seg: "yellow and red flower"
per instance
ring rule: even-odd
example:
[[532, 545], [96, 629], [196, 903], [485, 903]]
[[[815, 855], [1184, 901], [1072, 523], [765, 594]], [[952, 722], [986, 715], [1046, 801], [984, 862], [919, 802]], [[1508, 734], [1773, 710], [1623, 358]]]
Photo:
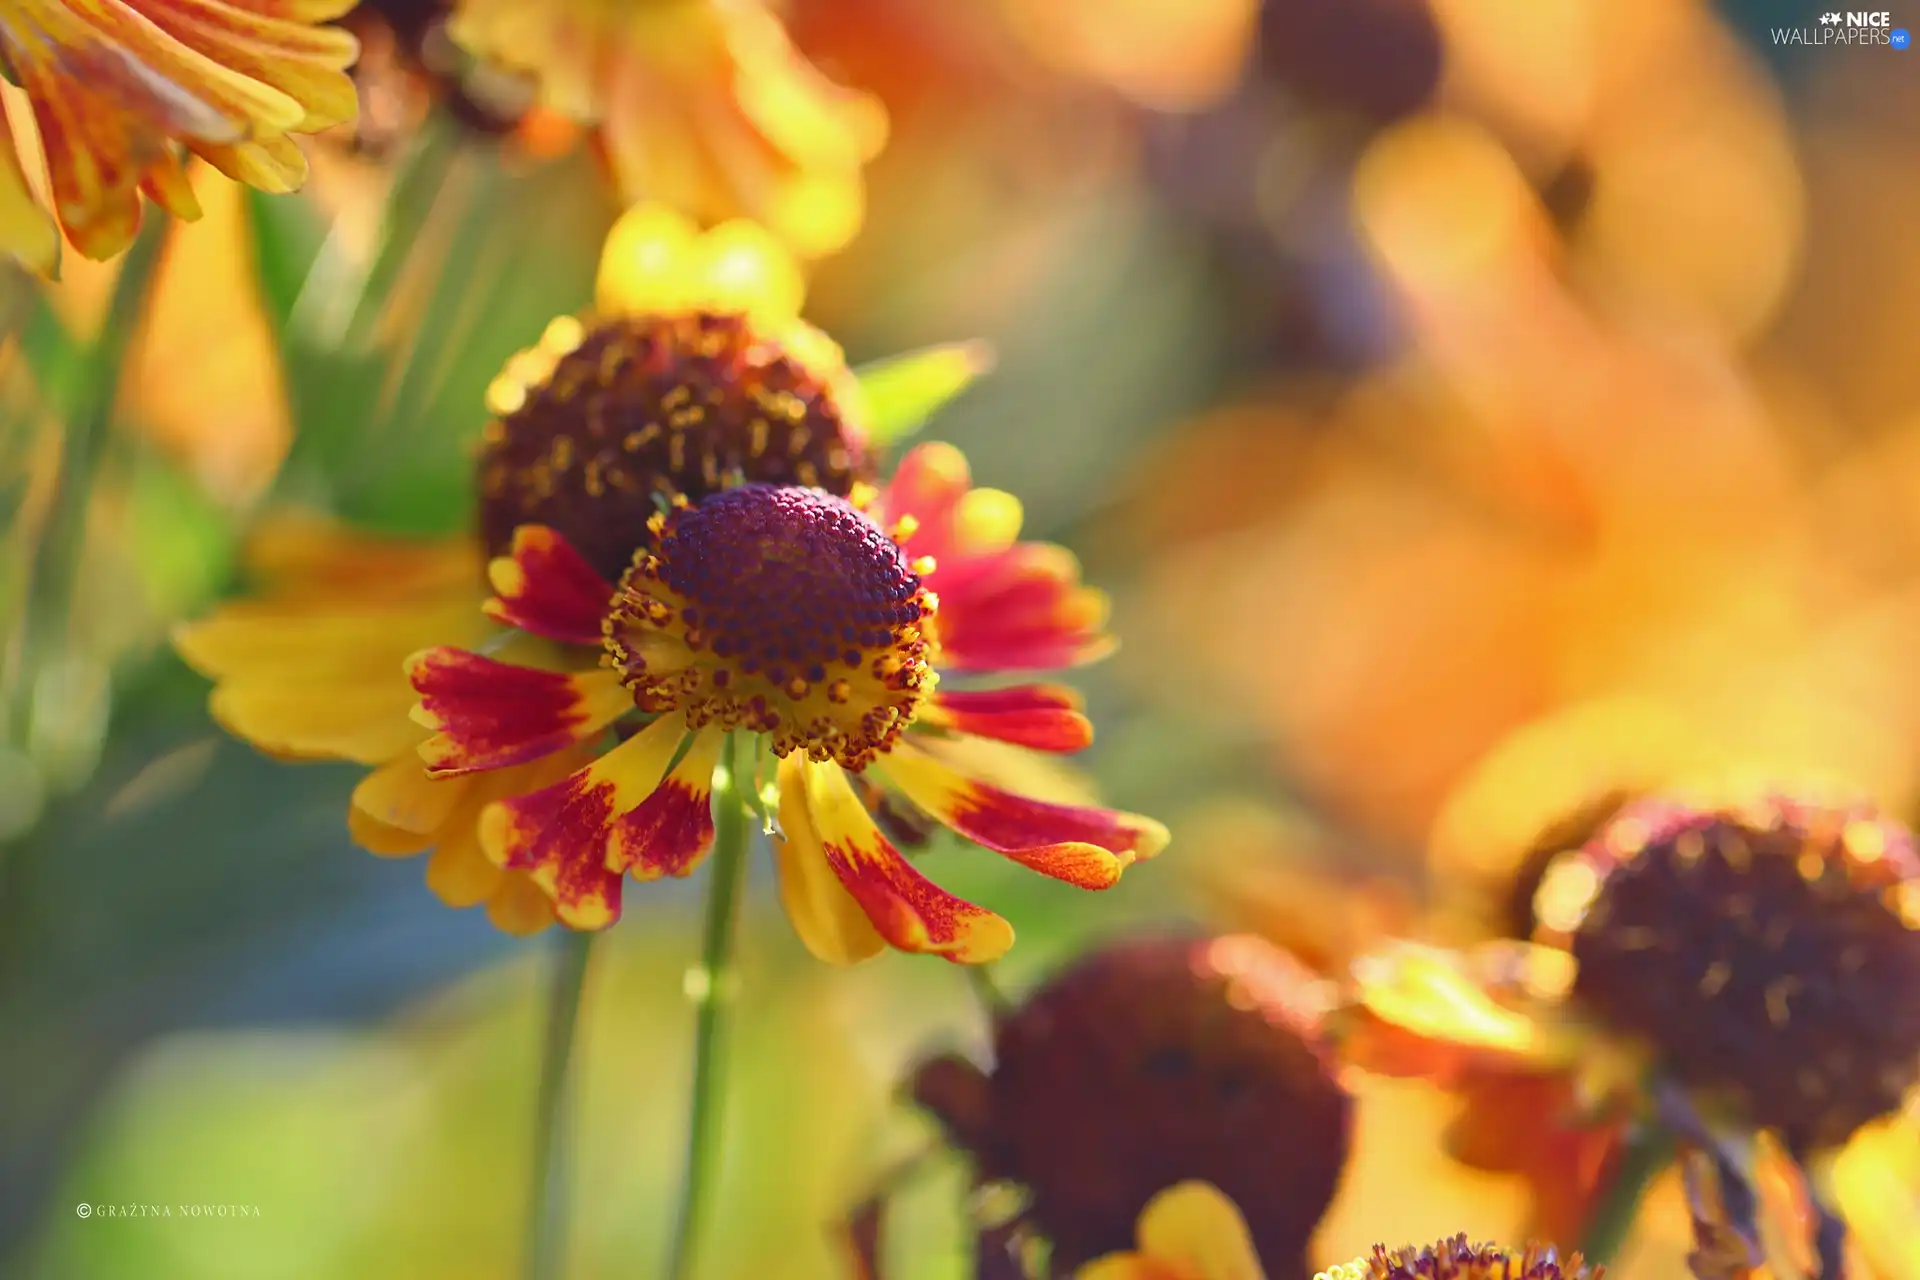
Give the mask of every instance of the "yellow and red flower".
[[[1248, 1250], [1275, 1280], [1305, 1280], [1310, 1241], [1339, 1185], [1350, 1149], [1353, 1103], [1320, 1032], [1329, 988], [1290, 955], [1250, 936], [1137, 940], [1107, 946], [1084, 956], [993, 1020], [993, 1063], [987, 1070], [951, 1054], [924, 1063], [913, 1076], [912, 1097], [972, 1159], [976, 1183], [1018, 1187], [1026, 1199], [1013, 1225], [1047, 1242], [1056, 1274], [1129, 1250], [1140, 1217], [1167, 1188], [1199, 1180], [1212, 1194], [1181, 1193], [1165, 1222], [1223, 1221], [1222, 1202], [1231, 1209]], [[1151, 1255], [1165, 1238], [1141, 1225], [1140, 1245]]]
[[[1765, 794], [1734, 800], [1648, 797], [1626, 803], [1590, 837], [1545, 859], [1532, 905], [1533, 942], [1491, 943], [1465, 954], [1401, 945], [1356, 965], [1356, 1023], [1347, 1048], [1372, 1069], [1452, 1081], [1527, 1078], [1562, 1082], [1560, 1132], [1585, 1127], [1615, 1134], [1629, 1121], [1658, 1123], [1716, 1159], [1719, 1180], [1746, 1175], [1723, 1159], [1722, 1138], [1776, 1137], [1806, 1172], [1819, 1265], [1832, 1276], [1844, 1245], [1848, 1198], [1837, 1193], [1833, 1158], [1897, 1112], [1920, 1078], [1920, 861], [1909, 833], [1865, 806], [1812, 803]], [[1696, 1222], [1715, 1223], [1725, 1212], [1694, 1197]], [[1730, 1225], [1749, 1243], [1757, 1234], [1736, 1216]]]
[[1517, 1250], [1491, 1244], [1471, 1244], [1465, 1235], [1459, 1235], [1433, 1245], [1392, 1249], [1377, 1245], [1371, 1254], [1318, 1274], [1315, 1280], [1602, 1280], [1604, 1268], [1587, 1265], [1579, 1253], [1563, 1260], [1554, 1248], [1532, 1245]]
[[357, 43], [345, 30], [319, 25], [351, 8], [351, 0], [0, 0], [0, 67], [19, 90], [0, 84], [0, 248], [45, 273], [55, 270], [60, 240], [34, 188], [44, 160], [46, 194], [68, 242], [88, 258], [105, 259], [127, 248], [140, 224], [142, 193], [180, 218], [194, 219], [200, 210], [176, 155], [182, 145], [237, 181], [271, 192], [292, 191], [304, 181], [308, 168], [292, 135], [314, 132], [355, 118], [355, 91], [344, 70], [355, 58]]
[[[816, 488], [752, 483], [654, 514], [643, 549], [616, 583], [557, 530], [523, 524], [491, 569], [493, 618], [570, 650], [565, 670], [547, 670], [441, 646], [410, 660], [418, 722], [433, 732], [420, 751], [434, 777], [485, 775], [583, 745], [619, 741], [559, 784], [492, 804], [482, 818], [481, 843], [498, 865], [530, 872], [570, 927], [600, 929], [619, 917], [622, 879], [689, 875], [712, 843], [711, 780], [726, 750], [740, 788], [777, 806], [782, 897], [802, 939], [821, 958], [847, 963], [891, 947], [978, 963], [1004, 954], [1014, 934], [1003, 918], [945, 893], [917, 871], [878, 828], [862, 797], [875, 789], [976, 843], [1050, 876], [1094, 890], [1113, 885], [1126, 865], [1163, 847], [1166, 829], [1138, 815], [1029, 798], [955, 752], [975, 736], [1051, 753], [1086, 747], [1092, 732], [1071, 689], [1037, 682], [990, 689], [937, 689], [939, 674], [1035, 672], [1079, 665], [1108, 651], [1104, 597], [1080, 584], [1074, 559], [1059, 547], [1017, 542], [1020, 508], [1010, 494], [973, 488], [957, 450], [929, 444], [910, 453], [883, 492], [857, 486], [850, 500]], [[780, 389], [767, 393], [755, 431], [802, 418], [806, 401]]]
[[[490, 803], [556, 783], [591, 758], [582, 746], [507, 769], [430, 779], [417, 751], [433, 734], [412, 721], [407, 658], [433, 646], [483, 647], [564, 680], [569, 661], [565, 646], [501, 631], [484, 613], [489, 558], [511, 548], [515, 526], [528, 517], [556, 525], [614, 573], [648, 537], [647, 518], [672, 496], [700, 497], [746, 480], [812, 483], [843, 494], [871, 471], [867, 409], [836, 345], [797, 318], [803, 291], [796, 265], [766, 234], [747, 224], [727, 224], [701, 235], [679, 215], [640, 206], [615, 225], [603, 254], [594, 313], [555, 320], [540, 345], [516, 357], [488, 391], [495, 419], [484, 432], [478, 466], [478, 532], [433, 542], [402, 541], [353, 532], [316, 517], [276, 517], [257, 532], [249, 560], [261, 591], [179, 631], [176, 645], [190, 664], [216, 681], [211, 711], [229, 731], [280, 757], [350, 760], [373, 768], [355, 791], [349, 817], [356, 840], [378, 854], [432, 851], [428, 883], [453, 906], [485, 902], [496, 925], [513, 932], [538, 930], [554, 919], [549, 900], [526, 871], [499, 867], [482, 852], [478, 819]], [[946, 386], [956, 391], [969, 379], [972, 366], [947, 370]]]
[[622, 195], [660, 201], [708, 223], [745, 215], [766, 225], [804, 257], [832, 253], [852, 238], [864, 215], [863, 168], [884, 143], [888, 123], [879, 101], [833, 84], [794, 49], [779, 21], [759, 0], [682, 0], [649, 4], [618, 0], [459, 0], [448, 30], [457, 42], [479, 58], [534, 78], [543, 107], [594, 127]]

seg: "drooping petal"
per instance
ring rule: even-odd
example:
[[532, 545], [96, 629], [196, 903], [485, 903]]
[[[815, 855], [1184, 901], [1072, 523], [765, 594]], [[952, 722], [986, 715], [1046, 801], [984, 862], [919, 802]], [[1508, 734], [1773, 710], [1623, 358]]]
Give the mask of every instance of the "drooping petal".
[[773, 841], [782, 904], [800, 940], [815, 957], [827, 963], [849, 965], [868, 959], [886, 950], [886, 944], [863, 909], [832, 870], [813, 826], [806, 799], [803, 756], [797, 753], [781, 760], [778, 767], [779, 823], [782, 834]]
[[35, 198], [16, 150], [7, 118], [4, 96], [0, 96], [0, 253], [10, 254], [30, 269], [46, 277], [57, 276], [60, 253], [60, 238], [53, 219]]
[[947, 893], [920, 874], [880, 833], [837, 764], [806, 761], [802, 774], [812, 825], [829, 866], [865, 911], [872, 924], [891, 946], [903, 951], [938, 954], [956, 963], [986, 963], [1003, 955], [1014, 942], [1013, 928], [1001, 917]]
[[479, 842], [477, 826], [469, 826], [452, 833], [435, 848], [428, 860], [426, 879], [429, 888], [451, 907], [466, 907], [488, 901], [499, 891], [503, 882], [511, 873], [495, 864], [487, 857]]
[[663, 717], [626, 742], [554, 785], [488, 805], [479, 823], [481, 845], [496, 865], [530, 871], [534, 881], [553, 899], [555, 912], [563, 922], [576, 929], [599, 929], [611, 924], [619, 916], [621, 875], [608, 869], [607, 849], [614, 819], [639, 807], [659, 783], [686, 730], [678, 717]]
[[1078, 1280], [1160, 1280], [1265, 1280], [1244, 1216], [1227, 1196], [1208, 1183], [1188, 1180], [1160, 1192], [1144, 1207], [1137, 1225], [1138, 1253], [1098, 1260], [1080, 1271]]
[[535, 884], [530, 876], [508, 873], [498, 890], [487, 900], [487, 915], [492, 924], [503, 932], [515, 936], [530, 936], [543, 930], [555, 921], [554, 903], [543, 890]]
[[711, 799], [712, 779], [726, 735], [723, 730], [707, 729], [697, 733], [682, 760], [637, 808], [616, 820], [607, 845], [607, 867], [614, 872], [629, 871], [638, 880], [651, 880], [666, 876], [682, 877], [690, 873], [710, 849], [715, 835]]
[[1049, 876], [1090, 889], [1109, 888], [1135, 859], [1152, 857], [1164, 847], [1170, 837], [1164, 825], [1142, 816], [1113, 810], [1051, 803], [1022, 796], [962, 773], [905, 740], [884, 758], [879, 768], [909, 799], [961, 836]]
[[497, 769], [533, 760], [595, 735], [632, 708], [632, 701], [613, 672], [601, 670], [571, 675], [508, 664], [465, 651], [442, 646], [415, 654], [406, 664], [407, 675], [420, 699], [411, 713], [415, 722], [435, 732], [418, 750], [432, 773], [446, 775]]
[[1398, 943], [1357, 960], [1351, 969], [1356, 1001], [1346, 1046], [1353, 1059], [1375, 1073], [1449, 1079], [1467, 1069], [1557, 1069], [1578, 1063], [1591, 1038], [1575, 1025], [1549, 1017], [1544, 1005], [1526, 1010], [1495, 997], [1487, 980], [1474, 973], [1466, 957], [1413, 943]]
[[566, 643], [597, 646], [601, 643], [602, 621], [615, 591], [559, 533], [549, 527], [530, 525], [515, 530], [509, 555], [492, 559], [487, 572], [496, 595], [484, 604], [486, 615], [505, 625]]
[[468, 789], [466, 778], [433, 778], [413, 751], [400, 754], [364, 777], [351, 794], [352, 809], [386, 826], [429, 836], [446, 824], [454, 810], [466, 796]]
[[348, 830], [355, 844], [376, 856], [392, 858], [411, 857], [424, 851], [434, 844], [434, 834], [414, 831], [384, 823], [357, 807], [350, 807], [348, 811]]
[[1036, 684], [981, 691], [937, 691], [931, 703], [920, 712], [919, 722], [1044, 751], [1066, 753], [1082, 750], [1092, 743], [1092, 724], [1082, 712], [1083, 703], [1077, 691], [1062, 685]]
[[1104, 629], [1110, 606], [1105, 593], [1081, 583], [1078, 561], [1065, 548], [1046, 543], [1026, 543], [936, 572], [928, 580], [941, 599], [940, 634], [943, 667], [965, 671], [1039, 671], [1086, 665], [1112, 652], [1116, 642]]

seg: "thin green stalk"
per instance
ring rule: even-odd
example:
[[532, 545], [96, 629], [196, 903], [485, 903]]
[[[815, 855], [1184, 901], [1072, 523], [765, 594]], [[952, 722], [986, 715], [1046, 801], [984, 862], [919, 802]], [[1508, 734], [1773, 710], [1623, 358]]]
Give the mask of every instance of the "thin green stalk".
[[129, 346], [147, 305], [171, 220], [149, 208], [142, 229], [123, 258], [99, 334], [78, 367], [67, 367], [51, 392], [67, 422], [54, 494], [29, 567], [25, 590], [24, 633], [10, 711], [15, 731], [25, 733], [24, 719], [35, 679], [46, 657], [63, 648], [76, 579], [84, 548], [87, 517], [95, 482], [103, 458]]
[[567, 1157], [571, 1107], [570, 1070], [579, 1010], [595, 932], [566, 930], [554, 958], [537, 1103], [532, 1178], [529, 1189], [529, 1231], [524, 1274], [531, 1280], [558, 1280], [562, 1273], [568, 1192]]
[[1009, 1010], [1010, 1003], [995, 979], [990, 964], [965, 965], [965, 972], [971, 991], [990, 1023], [995, 1022]]
[[1614, 1166], [1606, 1192], [1587, 1223], [1578, 1247], [1588, 1264], [1611, 1265], [1633, 1230], [1643, 1199], [1654, 1180], [1674, 1162], [1678, 1148], [1674, 1137], [1664, 1124], [1647, 1124], [1629, 1136]]
[[716, 773], [713, 801], [716, 830], [700, 966], [691, 976], [687, 987], [697, 1007], [692, 1087], [683, 1175], [668, 1274], [671, 1280], [690, 1280], [695, 1273], [699, 1232], [719, 1165], [728, 1019], [734, 996], [733, 956], [743, 887], [748, 837], [747, 812], [736, 789], [736, 739], [729, 739], [726, 770]]

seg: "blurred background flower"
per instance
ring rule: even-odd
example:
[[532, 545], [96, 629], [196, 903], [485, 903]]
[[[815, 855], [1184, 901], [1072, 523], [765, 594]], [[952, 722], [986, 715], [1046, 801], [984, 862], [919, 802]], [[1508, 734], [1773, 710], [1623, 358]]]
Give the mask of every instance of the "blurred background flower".
[[[470, 913], [445, 912], [415, 873], [346, 852], [353, 765], [287, 767], [222, 738], [167, 634], [235, 593], [248, 545], [297, 504], [378, 538], [472, 538], [474, 452], [500, 370], [593, 298], [600, 246], [632, 197], [665, 200], [702, 228], [754, 213], [803, 259], [808, 312], [855, 366], [964, 335], [992, 343], [999, 365], [936, 420], [985, 485], [1020, 493], [1030, 536], [1066, 544], [1113, 597], [1119, 653], [1086, 675], [1089, 779], [1050, 777], [1048, 795], [1168, 817], [1174, 850], [1088, 896], [934, 837], [913, 865], [960, 896], [992, 903], [1021, 936], [995, 981], [1030, 992], [1093, 946], [1172, 924], [1261, 935], [1328, 978], [1389, 937], [1465, 946], [1520, 935], [1545, 858], [1632, 796], [1723, 774], [1856, 795], [1905, 820], [1920, 802], [1920, 375], [1910, 331], [1920, 280], [1920, 84], [1896, 49], [1781, 45], [1771, 30], [1818, 19], [1785, 0], [1214, 0], [927, 5], [906, 0], [662, 4], [300, 0], [273, 21], [344, 24], [358, 37], [357, 118], [295, 145], [285, 104], [260, 145], [300, 147], [313, 174], [299, 195], [266, 195], [187, 163], [202, 221], [160, 219], [112, 264], [67, 257], [58, 284], [0, 266], [0, 1140], [0, 1271], [31, 1277], [513, 1275], [531, 1123], [538, 958]], [[844, 973], [806, 959], [762, 875], [748, 885], [739, 1039], [710, 1276], [845, 1275], [838, 1223], [895, 1160], [935, 1144], [934, 1126], [888, 1094], [943, 1047], [990, 1069], [989, 1030], [959, 973], [892, 955]], [[694, 899], [667, 881], [609, 939], [586, 1022], [572, 1255], [578, 1274], [659, 1274], [682, 1111]], [[1608, 1153], [1569, 1133], [1516, 1152], [1434, 1082], [1347, 1072], [1354, 1116], [1342, 1179], [1305, 1252], [1320, 1267], [1414, 1240], [1522, 1240], [1577, 1213]], [[1920, 1175], [1911, 1112], [1864, 1129], [1834, 1160], [1830, 1188], [1872, 1280], [1920, 1275]], [[24, 163], [5, 233], [39, 266], [53, 249], [30, 99], [47, 77], [15, 44], [44, 15], [257, 13], [262, 4], [0, 1], [0, 97]], [[977, 1245], [967, 1162], [942, 1151], [889, 1198], [882, 1262], [905, 1280], [969, 1275]], [[1674, 1174], [1656, 1184], [1610, 1276], [1680, 1280], [1693, 1240]], [[75, 1202], [257, 1203], [261, 1217], [219, 1225], [77, 1219]], [[1537, 1118], [1554, 1113], [1551, 1080], [1472, 1091]], [[143, 138], [214, 146], [174, 97]], [[1761, 1187], [1788, 1216], [1807, 1205], [1784, 1164]], [[345, 37], [316, 36], [332, 93]], [[1138, 1247], [1136, 1203], [1106, 1250]], [[1805, 1269], [1807, 1229], [1773, 1241]]]

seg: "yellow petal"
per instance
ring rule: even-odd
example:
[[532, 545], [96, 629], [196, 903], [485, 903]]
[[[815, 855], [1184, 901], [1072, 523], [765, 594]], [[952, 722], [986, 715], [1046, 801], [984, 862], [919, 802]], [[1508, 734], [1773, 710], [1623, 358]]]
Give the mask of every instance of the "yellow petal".
[[528, 936], [539, 932], [554, 923], [555, 917], [551, 901], [525, 872], [508, 872], [500, 888], [487, 902], [487, 914], [491, 922], [503, 932], [517, 936]]
[[0, 253], [10, 254], [30, 269], [50, 278], [58, 274], [60, 239], [53, 219], [35, 198], [15, 148], [7, 118], [4, 99], [0, 99]]
[[1817, 1185], [1828, 1194], [1828, 1202], [1839, 1210], [1875, 1275], [1883, 1280], [1920, 1276], [1920, 1115], [1906, 1114], [1863, 1129], [1832, 1161], [1819, 1163], [1811, 1172]]
[[1545, 1068], [1569, 1065], [1577, 1058], [1584, 1040], [1560, 1026], [1496, 1000], [1459, 955], [1409, 943], [1397, 944], [1356, 961], [1352, 969], [1359, 1002], [1368, 1013], [1394, 1028], [1447, 1046], [1510, 1058], [1525, 1065]]
[[597, 309], [610, 315], [670, 310], [685, 306], [691, 288], [689, 262], [698, 233], [692, 221], [665, 206], [642, 202], [625, 211], [609, 232], [601, 254], [596, 284]]
[[1232, 1201], [1210, 1184], [1190, 1180], [1158, 1193], [1143, 1210], [1138, 1226], [1138, 1241], [1141, 1253], [1152, 1259], [1175, 1264], [1198, 1280], [1264, 1280], [1246, 1222]]
[[433, 834], [446, 824], [455, 807], [468, 795], [467, 778], [436, 779], [428, 775], [416, 752], [408, 751], [369, 773], [356, 787], [351, 797], [354, 808], [385, 826], [425, 835]]
[[480, 844], [476, 822], [469, 822], [446, 834], [429, 859], [426, 876], [428, 887], [444, 901], [453, 907], [465, 907], [488, 901], [501, 891], [510, 873], [495, 865], [488, 859]]
[[699, 305], [713, 310], [745, 312], [770, 321], [797, 318], [805, 297], [805, 281], [797, 261], [770, 232], [753, 222], [737, 219], [716, 226], [699, 237], [692, 247], [689, 271]]
[[868, 959], [884, 950], [886, 945], [862, 909], [830, 869], [807, 808], [802, 761], [795, 755], [779, 762], [779, 820], [784, 836], [773, 841], [782, 903], [800, 940], [814, 956], [828, 963], [846, 965]]

